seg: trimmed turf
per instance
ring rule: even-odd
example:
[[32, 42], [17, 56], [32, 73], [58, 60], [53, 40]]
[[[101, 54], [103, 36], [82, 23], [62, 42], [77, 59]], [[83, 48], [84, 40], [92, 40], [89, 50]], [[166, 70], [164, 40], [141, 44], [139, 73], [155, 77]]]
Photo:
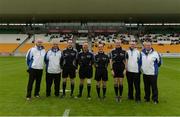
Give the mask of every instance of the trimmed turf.
[[[180, 79], [180, 59], [170, 58], [164, 58], [162, 67], [160, 68], [160, 72], [158, 81], [159, 87], [159, 99], [160, 103], [157, 105], [155, 105], [151, 102], [146, 104], [143, 99], [139, 105], [133, 101], [127, 100], [127, 82], [125, 78], [124, 84], [124, 88], [123, 99], [122, 103], [115, 103], [114, 98], [113, 79], [109, 71], [109, 79], [107, 89], [107, 99], [103, 101], [98, 101], [95, 88], [95, 83], [94, 79], [92, 83], [93, 84], [92, 89], [92, 100], [87, 100], [86, 97], [87, 92], [85, 87], [83, 97], [80, 99], [71, 99], [68, 92], [66, 99], [57, 98], [53, 96], [46, 98], [45, 95], [45, 77], [43, 76], [41, 87], [41, 98], [39, 99], [33, 98], [33, 100], [28, 102], [25, 99], [27, 82], [28, 80], [28, 75], [26, 71], [25, 59], [22, 57], [0, 57], [0, 115], [52, 115], [61, 116], [66, 109], [70, 109], [70, 116], [77, 115], [75, 116], [84, 115], [90, 115], [94, 116], [103, 115], [111, 116], [116, 115], [180, 115], [180, 85], [179, 87]], [[79, 78], [76, 78], [75, 94], [76, 96], [78, 92]], [[142, 77], [141, 80], [141, 94], [142, 100], [144, 95]], [[69, 81], [68, 83], [68, 90], [69, 88]]]

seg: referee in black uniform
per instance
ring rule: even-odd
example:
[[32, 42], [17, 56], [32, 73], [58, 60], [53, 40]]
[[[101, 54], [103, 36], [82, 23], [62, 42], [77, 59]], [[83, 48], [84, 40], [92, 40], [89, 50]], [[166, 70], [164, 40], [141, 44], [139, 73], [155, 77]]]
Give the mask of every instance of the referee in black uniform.
[[95, 62], [94, 60], [95, 64], [95, 69], [96, 67], [95, 74], [95, 80], [97, 81], [96, 88], [99, 100], [100, 99], [101, 99], [100, 93], [100, 89], [101, 81], [102, 81], [103, 97], [104, 100], [106, 96], [106, 81], [108, 81], [108, 72], [107, 68], [109, 63], [109, 59], [108, 55], [105, 54], [103, 48], [103, 44], [99, 44], [98, 47], [99, 51], [98, 49], [98, 53], [99, 54], [95, 55]]
[[67, 47], [62, 53], [60, 64], [62, 69], [63, 86], [63, 93], [61, 97], [63, 98], [66, 94], [65, 92], [66, 88], [66, 86], [67, 78], [70, 77], [71, 85], [71, 91], [70, 96], [73, 97], [74, 85], [74, 79], [76, 76], [76, 72], [78, 65], [77, 58], [78, 52], [73, 48], [73, 44], [72, 40], [68, 40], [67, 44], [69, 45]]
[[79, 72], [80, 82], [79, 89], [79, 93], [77, 97], [80, 98], [82, 95], [83, 87], [84, 83], [84, 79], [87, 78], [87, 88], [88, 96], [87, 94], [88, 99], [91, 99], [90, 93], [91, 89], [91, 79], [93, 75], [93, 68], [92, 66], [94, 62], [94, 57], [93, 53], [89, 52], [88, 47], [88, 43], [86, 42], [84, 43], [83, 44], [82, 53], [81, 51], [78, 55], [78, 64], [80, 65]]
[[[121, 47], [121, 40], [116, 40], [115, 45], [115, 49], [111, 51], [110, 56], [110, 64], [112, 72], [114, 79], [114, 88], [116, 97], [115, 98], [117, 102], [121, 101], [121, 99], [123, 91], [123, 82], [124, 74], [126, 59], [126, 51], [124, 51]], [[118, 95], [118, 91], [119, 89], [119, 93]]]

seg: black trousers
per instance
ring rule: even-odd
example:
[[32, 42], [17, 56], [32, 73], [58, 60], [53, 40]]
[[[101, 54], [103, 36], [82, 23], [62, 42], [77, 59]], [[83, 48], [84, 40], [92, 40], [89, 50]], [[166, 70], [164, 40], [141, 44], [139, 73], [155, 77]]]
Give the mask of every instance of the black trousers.
[[40, 95], [39, 94], [40, 90], [40, 86], [42, 77], [43, 70], [35, 69], [30, 69], [28, 70], [29, 74], [29, 79], [27, 89], [27, 93], [26, 97], [31, 98], [31, 94], [34, 82], [35, 81], [36, 81], [35, 85], [35, 89], [34, 96]]
[[140, 96], [141, 98], [140, 93], [140, 73], [126, 72], [127, 79], [128, 85], [128, 99], [134, 99], [133, 93], [134, 91], [134, 86], [135, 88], [135, 100], [137, 101], [141, 100]]
[[60, 73], [58, 74], [54, 74], [46, 73], [46, 96], [50, 96], [51, 94], [51, 87], [54, 81], [54, 90], [55, 92], [54, 91], [55, 96], [59, 96], [60, 84], [60, 80], [61, 74]]
[[147, 75], [143, 74], [144, 85], [145, 97], [144, 97], [148, 102], [150, 99], [151, 89], [152, 91], [152, 100], [154, 101], [158, 101], [158, 94], [157, 79], [157, 75]]

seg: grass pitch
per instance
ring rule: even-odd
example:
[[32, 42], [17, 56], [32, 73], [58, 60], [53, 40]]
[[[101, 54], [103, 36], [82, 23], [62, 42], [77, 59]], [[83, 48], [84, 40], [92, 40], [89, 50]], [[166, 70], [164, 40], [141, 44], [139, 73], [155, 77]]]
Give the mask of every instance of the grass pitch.
[[[0, 115], [15, 115], [20, 116], [20, 115], [24, 116], [29, 115], [29, 116], [33, 115], [52, 116], [50, 115], [57, 116], [62, 116], [66, 109], [70, 109], [69, 115], [72, 116], [103, 116], [103, 115], [107, 116], [136, 115], [143, 115], [143, 116], [147, 115], [151, 116], [156, 115], [160, 116], [165, 115], [180, 115], [180, 85], [179, 87], [180, 81], [180, 59], [176, 58], [163, 58], [163, 64], [160, 69], [160, 72], [158, 80], [159, 92], [159, 99], [160, 103], [157, 105], [155, 105], [151, 102], [146, 104], [143, 99], [144, 93], [142, 76], [141, 79], [141, 95], [142, 101], [139, 105], [133, 101], [127, 100], [127, 82], [125, 77], [124, 86], [123, 99], [122, 103], [115, 103], [114, 96], [113, 79], [110, 71], [109, 74], [109, 80], [107, 83], [107, 96], [106, 100], [102, 101], [97, 100], [97, 96], [95, 86], [95, 82], [93, 79], [92, 86], [92, 100], [87, 100], [86, 96], [87, 94], [86, 85], [83, 91], [83, 97], [80, 99], [71, 99], [68, 92], [65, 99], [61, 99], [56, 97], [52, 95], [52, 96], [47, 98], [45, 95], [45, 78], [44, 74], [41, 86], [40, 99], [33, 98], [32, 101], [26, 101], [25, 99], [27, 82], [28, 80], [28, 75], [26, 71], [26, 67], [25, 58], [21, 57], [0, 57]], [[75, 95], [79, 94], [78, 93], [79, 81], [78, 75], [76, 79], [75, 90]], [[68, 81], [68, 90], [70, 85]], [[52, 92], [53, 95], [53, 89]]]

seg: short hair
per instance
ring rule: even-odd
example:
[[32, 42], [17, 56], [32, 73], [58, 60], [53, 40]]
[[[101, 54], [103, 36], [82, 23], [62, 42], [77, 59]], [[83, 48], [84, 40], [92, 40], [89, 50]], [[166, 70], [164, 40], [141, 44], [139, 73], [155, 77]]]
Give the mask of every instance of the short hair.
[[120, 42], [121, 44], [122, 40], [120, 39], [121, 38], [115, 40], [115, 44], [116, 42]]
[[83, 44], [84, 46], [84, 44], [88, 44], [88, 41], [84, 41]]
[[152, 43], [151, 41], [144, 41], [143, 44], [144, 45], [147, 43], [153, 44]]
[[145, 37], [144, 42], [148, 42], [152, 43], [152, 40], [150, 38], [146, 38]]
[[129, 40], [129, 42], [137, 42], [137, 40], [131, 40], [133, 39]]
[[133, 43], [136, 44], [136, 41], [135, 40], [131, 40], [130, 39], [129, 44]]
[[101, 42], [99, 45], [98, 43], [98, 47], [102, 46], [103, 48], [104, 46], [103, 42], [102, 44]]
[[67, 40], [67, 42], [74, 42], [72, 41], [74, 40], [71, 39]]

